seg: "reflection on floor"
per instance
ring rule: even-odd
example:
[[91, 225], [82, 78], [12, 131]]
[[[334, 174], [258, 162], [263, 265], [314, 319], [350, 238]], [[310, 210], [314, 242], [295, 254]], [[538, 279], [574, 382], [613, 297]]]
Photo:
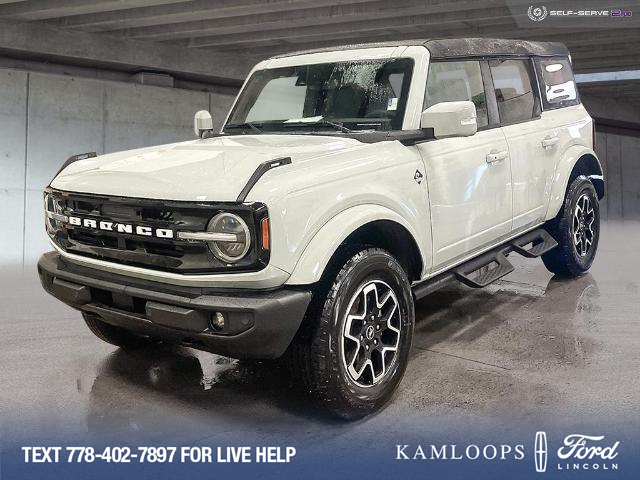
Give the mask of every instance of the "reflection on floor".
[[44, 294], [32, 275], [18, 280], [5, 269], [0, 286], [2, 310], [0, 314], [0, 412], [5, 426], [51, 429], [98, 438], [125, 436], [147, 442], [199, 442], [240, 437], [248, 442], [271, 438], [287, 438], [295, 432], [302, 434], [298, 443], [335, 445], [357, 435], [405, 435], [409, 432], [464, 431], [469, 423], [507, 430], [516, 422], [524, 428], [535, 428], [541, 424], [596, 416], [603, 421], [620, 422], [634, 421], [640, 401], [640, 383], [627, 381], [640, 370], [640, 323], [638, 319], [640, 255], [636, 252], [640, 233], [639, 223], [606, 223], [599, 253], [591, 273], [571, 282], [550, 276], [540, 261], [512, 256], [517, 271], [483, 291], [454, 286], [419, 301], [411, 364], [395, 398], [381, 414], [354, 424], [340, 423], [321, 415], [278, 362], [241, 362], [184, 348], [151, 348], [130, 353], [99, 342], [86, 329], [77, 314]]

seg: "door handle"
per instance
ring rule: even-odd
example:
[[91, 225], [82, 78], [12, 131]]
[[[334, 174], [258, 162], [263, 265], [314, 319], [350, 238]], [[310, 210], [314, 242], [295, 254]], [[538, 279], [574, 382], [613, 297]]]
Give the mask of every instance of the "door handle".
[[541, 143], [543, 148], [547, 148], [551, 147], [557, 143], [558, 143], [560, 137], [556, 136], [548, 136], [543, 139]]
[[504, 151], [493, 151], [487, 154], [486, 157], [486, 162], [490, 164], [502, 161], [506, 159], [508, 155], [508, 153], [505, 149]]

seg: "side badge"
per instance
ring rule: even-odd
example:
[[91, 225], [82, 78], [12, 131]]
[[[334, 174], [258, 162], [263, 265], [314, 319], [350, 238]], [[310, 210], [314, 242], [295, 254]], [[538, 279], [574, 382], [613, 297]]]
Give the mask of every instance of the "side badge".
[[414, 180], [419, 184], [421, 184], [423, 177], [422, 173], [418, 170], [417, 169], [414, 175]]

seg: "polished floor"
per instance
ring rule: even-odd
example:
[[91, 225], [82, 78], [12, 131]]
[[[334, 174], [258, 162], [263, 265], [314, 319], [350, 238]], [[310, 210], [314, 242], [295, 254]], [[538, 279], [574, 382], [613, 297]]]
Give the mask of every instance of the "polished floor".
[[456, 433], [484, 425], [494, 431], [508, 431], [515, 426], [534, 429], [549, 424], [593, 421], [636, 424], [640, 397], [640, 280], [640, 222], [605, 223], [597, 259], [590, 273], [571, 282], [551, 277], [540, 261], [511, 257], [518, 268], [511, 275], [482, 291], [459, 287], [442, 290], [418, 302], [417, 322], [411, 362], [395, 398], [381, 413], [356, 423], [337, 422], [317, 412], [292, 384], [285, 371], [271, 364], [245, 363], [184, 348], [144, 350], [130, 354], [100, 342], [86, 329], [78, 314], [44, 294], [31, 271], [22, 276], [5, 268], [0, 285], [0, 419], [5, 427], [38, 431], [62, 431], [85, 437], [128, 439], [152, 443], [171, 442], [191, 444], [240, 438], [250, 442], [298, 435], [295, 445], [338, 445], [343, 441], [412, 432], [455, 438]]

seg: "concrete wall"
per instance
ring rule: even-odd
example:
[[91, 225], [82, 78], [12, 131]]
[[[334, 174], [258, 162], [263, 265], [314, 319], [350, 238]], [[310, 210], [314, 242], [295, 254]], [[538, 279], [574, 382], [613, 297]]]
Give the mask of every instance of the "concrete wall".
[[602, 218], [619, 219], [636, 220], [640, 219], [640, 156], [640, 136], [621, 135], [609, 132], [605, 133], [596, 131], [596, 152], [602, 163], [606, 182], [606, 195], [601, 204]]
[[[640, 156], [640, 132], [617, 132], [596, 122], [596, 152], [602, 164], [606, 180], [606, 196], [601, 205], [602, 218], [640, 220], [640, 164], [638, 160]], [[640, 112], [635, 104], [615, 98], [615, 87], [611, 86], [612, 94], [605, 97], [587, 94], [581, 94], [581, 100], [592, 117], [636, 124], [640, 124]]]
[[101, 153], [184, 140], [193, 139], [192, 122], [194, 113], [201, 109], [210, 109], [217, 125], [221, 123], [233, 99], [228, 95], [39, 73], [30, 73], [14, 70], [0, 70], [0, 216], [2, 223], [0, 230], [0, 268], [24, 264], [28, 269], [42, 252], [50, 249], [43, 229], [42, 206], [42, 191], [65, 160], [73, 154], [91, 151]]

